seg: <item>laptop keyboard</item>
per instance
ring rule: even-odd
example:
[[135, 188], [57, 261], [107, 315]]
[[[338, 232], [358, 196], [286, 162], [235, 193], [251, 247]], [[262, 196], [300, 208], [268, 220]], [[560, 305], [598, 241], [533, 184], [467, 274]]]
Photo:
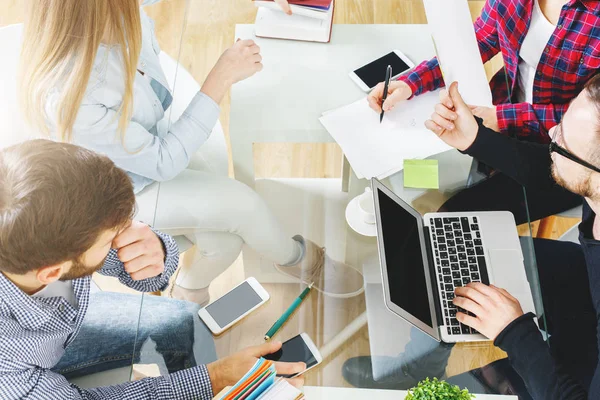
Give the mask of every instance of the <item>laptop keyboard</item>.
[[460, 311], [472, 315], [473, 314], [455, 306], [452, 301], [455, 296], [454, 291], [456, 287], [464, 286], [471, 282], [481, 282], [489, 285], [485, 258], [479, 225], [477, 217], [436, 217], [430, 219], [430, 230], [432, 239], [436, 269], [437, 283], [440, 289], [441, 307], [448, 334], [453, 335], [478, 333], [477, 331], [459, 322], [456, 318], [456, 313]]

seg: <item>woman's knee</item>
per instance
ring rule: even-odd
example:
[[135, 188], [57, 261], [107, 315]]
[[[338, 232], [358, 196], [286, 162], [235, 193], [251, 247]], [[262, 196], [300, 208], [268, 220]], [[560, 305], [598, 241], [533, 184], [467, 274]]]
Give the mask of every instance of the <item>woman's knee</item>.
[[230, 260], [230, 264], [237, 259], [242, 250], [244, 242], [240, 236], [234, 233], [226, 232], [199, 232], [193, 235], [193, 242], [195, 243], [202, 259], [225, 260]]

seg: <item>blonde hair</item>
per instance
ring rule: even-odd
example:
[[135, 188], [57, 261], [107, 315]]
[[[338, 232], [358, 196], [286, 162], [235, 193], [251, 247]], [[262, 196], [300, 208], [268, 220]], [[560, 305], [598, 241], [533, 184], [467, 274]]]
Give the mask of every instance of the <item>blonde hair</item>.
[[119, 112], [119, 122], [118, 127], [122, 140], [132, 114], [133, 104], [133, 88], [136, 71], [141, 49], [141, 24], [138, 0], [29, 0], [26, 15], [19, 81], [20, 91], [20, 105], [27, 122], [44, 133], [49, 133], [46, 104], [51, 93], [56, 89], [59, 96], [55, 109], [56, 133], [59, 140], [68, 142], [72, 141], [72, 130], [88, 84], [98, 49], [104, 37], [110, 37], [112, 44], [120, 45], [125, 75], [125, 89]]

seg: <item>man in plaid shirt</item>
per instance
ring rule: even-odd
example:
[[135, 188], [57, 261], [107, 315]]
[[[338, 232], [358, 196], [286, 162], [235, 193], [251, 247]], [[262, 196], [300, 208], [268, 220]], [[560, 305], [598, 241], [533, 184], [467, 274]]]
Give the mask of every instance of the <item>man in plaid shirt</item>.
[[[105, 293], [90, 296], [91, 274], [96, 271], [117, 278], [125, 285], [144, 292], [164, 289], [178, 264], [178, 247], [172, 238], [131, 220], [135, 207], [135, 198], [131, 182], [125, 172], [117, 168], [110, 159], [74, 145], [35, 139], [0, 151], [0, 399], [212, 399], [213, 395], [240, 379], [261, 356], [277, 351], [282, 343], [264, 344], [204, 365], [196, 365], [196, 358], [215, 358], [212, 340], [202, 340], [203, 327], [199, 326], [196, 304], [164, 298], [152, 298], [146, 306], [159, 320], [158, 327], [141, 326], [138, 331], [139, 296]], [[138, 332], [137, 343], [152, 341], [170, 373], [164, 376], [100, 388], [83, 389], [69, 383], [67, 377], [128, 365], [141, 355], [135, 343]], [[304, 363], [278, 363], [278, 373], [289, 374], [303, 371]], [[301, 377], [293, 384], [302, 385]]]

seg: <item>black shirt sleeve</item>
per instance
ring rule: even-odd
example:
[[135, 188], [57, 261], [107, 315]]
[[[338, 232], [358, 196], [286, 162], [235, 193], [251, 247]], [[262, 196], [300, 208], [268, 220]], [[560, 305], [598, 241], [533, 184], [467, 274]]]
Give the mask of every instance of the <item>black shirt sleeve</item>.
[[498, 133], [484, 126], [481, 119], [476, 117], [479, 127], [478, 134], [473, 144], [463, 152], [469, 155], [510, 177], [527, 188], [549, 188], [556, 185], [551, 175], [551, 159], [548, 145], [521, 141]]
[[584, 400], [588, 399], [585, 389], [574, 379], [566, 373], [551, 355], [549, 346], [543, 339], [541, 334], [533, 320], [534, 313], [528, 313], [515, 320], [504, 329], [495, 340], [494, 344], [499, 347], [507, 353], [512, 366], [524, 381], [530, 394], [534, 400]]
[[[529, 312], [509, 324], [496, 339], [494, 344], [506, 352], [513, 367], [525, 382], [529, 392], [535, 400], [584, 400], [588, 398], [586, 391], [576, 380], [569, 376], [561, 366], [552, 356], [549, 345], [544, 340], [533, 319], [534, 315]], [[557, 185], [551, 175], [551, 159], [548, 145], [526, 142], [502, 135], [484, 126], [481, 119], [477, 118], [479, 129], [477, 137], [471, 146], [464, 152], [510, 177], [526, 188], [550, 188]]]

